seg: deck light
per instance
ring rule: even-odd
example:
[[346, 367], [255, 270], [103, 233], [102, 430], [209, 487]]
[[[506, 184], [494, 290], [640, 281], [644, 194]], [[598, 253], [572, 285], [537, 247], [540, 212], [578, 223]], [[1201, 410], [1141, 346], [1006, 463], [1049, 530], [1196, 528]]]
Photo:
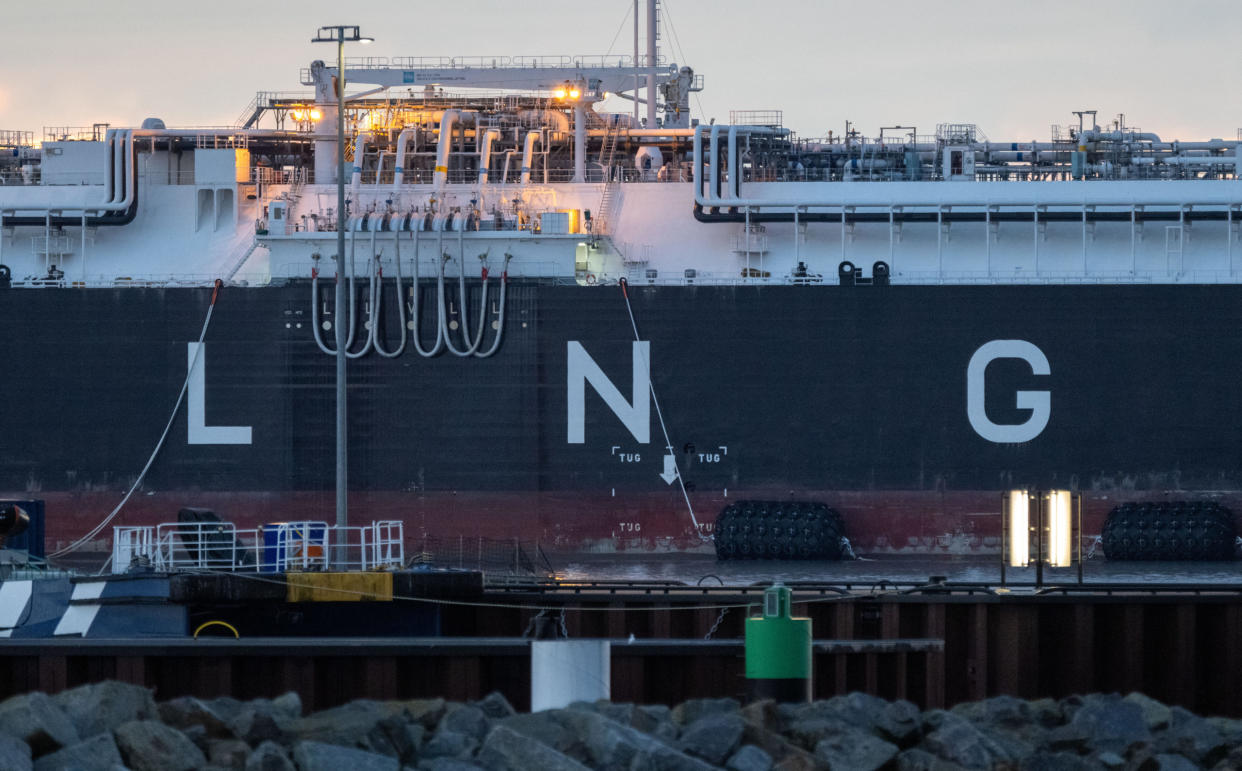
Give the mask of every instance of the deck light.
[[[362, 36], [358, 26], [336, 25], [319, 28], [311, 43], [335, 43], [338, 51], [337, 88], [338, 159], [336, 173], [338, 198], [337, 215], [337, 241], [338, 279], [335, 289], [335, 309], [343, 309], [346, 304], [344, 263], [345, 247], [345, 229], [348, 223], [346, 215], [344, 175], [345, 159], [344, 122], [345, 108], [345, 72], [344, 43], [349, 42], [371, 43], [373, 38]], [[338, 528], [348, 527], [348, 466], [346, 364], [346, 339], [345, 326], [334, 316], [336, 351], [336, 418], [335, 519]], [[339, 546], [333, 557], [333, 564], [342, 565], [346, 557]]]
[[1054, 490], [1047, 493], [1048, 561], [1052, 567], [1067, 567], [1072, 564], [1073, 500], [1070, 492], [1066, 490]]
[[1012, 490], [1008, 493], [1007, 519], [1007, 545], [1008, 549], [1006, 564], [1012, 567], [1024, 567], [1029, 564], [1030, 548], [1030, 494], [1026, 489]]

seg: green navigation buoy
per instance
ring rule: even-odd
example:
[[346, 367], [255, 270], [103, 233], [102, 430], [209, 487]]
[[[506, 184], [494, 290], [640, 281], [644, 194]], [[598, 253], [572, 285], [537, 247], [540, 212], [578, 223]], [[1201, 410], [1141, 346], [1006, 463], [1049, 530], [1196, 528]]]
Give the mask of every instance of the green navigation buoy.
[[754, 700], [771, 698], [779, 702], [809, 702], [812, 698], [812, 630], [810, 618], [792, 618], [791, 608], [792, 590], [778, 582], [764, 592], [763, 616], [747, 617], [745, 625], [745, 672], [750, 698]]

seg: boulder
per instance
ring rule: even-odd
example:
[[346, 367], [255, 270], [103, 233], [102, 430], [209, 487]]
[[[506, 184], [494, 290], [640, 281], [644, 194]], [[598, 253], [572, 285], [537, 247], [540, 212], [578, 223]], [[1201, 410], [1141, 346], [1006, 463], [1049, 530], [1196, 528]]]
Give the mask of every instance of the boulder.
[[293, 720], [283, 713], [261, 708], [245, 708], [227, 722], [232, 735], [245, 741], [253, 747], [266, 741], [286, 742], [289, 738], [290, 728]]
[[33, 757], [38, 757], [79, 742], [79, 735], [71, 721], [52, 699], [41, 691], [11, 697], [0, 703], [0, 731], [25, 742], [31, 748]]
[[137, 720], [120, 725], [115, 731], [116, 742], [127, 765], [135, 771], [189, 771], [206, 765], [206, 759], [200, 749], [179, 731], [154, 720]]
[[441, 720], [437, 728], [437, 732], [447, 730], [456, 732], [468, 736], [477, 741], [481, 742], [486, 736], [490, 728], [490, 721], [484, 712], [476, 707], [465, 705], [456, 705], [449, 709]]
[[468, 761], [444, 757], [437, 757], [439, 758], [428, 759], [420, 761], [417, 767], [418, 771], [485, 771], [482, 767]]
[[1133, 692], [1124, 697], [1124, 701], [1138, 707], [1145, 723], [1150, 731], [1157, 731], [1167, 727], [1171, 720], [1171, 713], [1169, 708], [1160, 702], [1138, 692]]
[[482, 699], [472, 704], [490, 719], [503, 719], [518, 714], [503, 694], [494, 690]]
[[60, 771], [64, 769], [74, 769], [78, 771], [110, 771], [119, 766], [123, 766], [122, 758], [111, 733], [103, 733], [44, 756], [34, 762], [34, 771]]
[[421, 750], [421, 756], [426, 758], [445, 757], [463, 758], [472, 755], [479, 744], [478, 740], [459, 732], [448, 729], [438, 730], [426, 743]]
[[1209, 767], [1214, 765], [1227, 755], [1232, 745], [1211, 723], [1179, 706], [1175, 706], [1170, 709], [1170, 722], [1166, 730], [1157, 735], [1154, 745], [1159, 753], [1178, 753], [1201, 766]]
[[396, 759], [379, 754], [333, 744], [311, 741], [300, 741], [294, 745], [292, 755], [297, 768], [301, 771], [399, 771], [400, 766]]
[[715, 765], [722, 765], [740, 745], [745, 730], [746, 724], [740, 715], [724, 713], [707, 715], [686, 726], [677, 745], [684, 752], [702, 758]]
[[685, 754], [653, 737], [628, 726], [624, 726], [595, 713], [573, 710], [560, 710], [555, 717], [569, 730], [581, 738], [589, 758], [587, 765], [599, 768], [658, 768], [664, 771], [704, 771], [713, 767], [707, 763]]
[[1094, 695], [1083, 697], [1081, 706], [1076, 709], [1067, 726], [1077, 729], [1086, 737], [1086, 746], [1093, 750], [1112, 750], [1122, 754], [1134, 743], [1150, 741], [1151, 734], [1142, 710], [1138, 705], [1117, 695]]
[[1095, 766], [1085, 758], [1073, 753], [1063, 752], [1048, 753], [1038, 752], [1022, 758], [1018, 765], [1018, 771], [1091, 771]]
[[586, 771], [587, 767], [572, 758], [529, 736], [519, 733], [504, 725], [498, 725], [489, 732], [477, 756], [479, 763], [491, 771], [526, 771], [531, 768], [543, 771]]
[[1181, 755], [1175, 754], [1167, 754], [1162, 753], [1156, 755], [1152, 758], [1154, 765], [1150, 762], [1141, 767], [1153, 771], [1198, 771], [1200, 766]]
[[579, 736], [558, 719], [560, 710], [548, 710], [536, 713], [522, 714], [503, 720], [498, 724], [538, 741], [562, 753], [579, 761], [585, 761], [589, 756], [585, 745]]
[[241, 770], [245, 768], [246, 761], [251, 753], [251, 747], [245, 742], [238, 739], [207, 739], [201, 747], [207, 758], [208, 763], [216, 767]]
[[166, 724], [183, 731], [193, 726], [202, 726], [210, 738], [234, 738], [233, 732], [226, 721], [206, 702], [196, 698], [187, 696], [173, 699], [159, 704], [157, 710], [158, 718]]
[[852, 728], [833, 737], [822, 740], [815, 745], [814, 756], [825, 764], [831, 771], [874, 771], [886, 766], [898, 755], [899, 747], [861, 729]]
[[285, 748], [271, 741], [262, 743], [252, 751], [244, 763], [244, 771], [296, 771], [292, 761], [291, 761]]
[[[391, 728], [407, 723], [403, 707], [393, 702], [379, 702], [368, 700], [358, 700], [349, 703], [310, 714], [304, 717], [286, 721], [280, 727], [294, 740], [309, 740], [374, 751], [389, 750], [384, 754], [399, 755], [392, 747], [393, 743], [388, 736], [390, 730], [378, 726], [387, 719]], [[378, 739], [381, 746], [376, 746], [372, 739]]]
[[773, 759], [769, 754], [755, 745], [747, 744], [738, 749], [726, 762], [725, 767], [728, 771], [770, 771], [773, 767]]
[[74, 725], [79, 736], [86, 737], [112, 730], [124, 723], [136, 720], [153, 720], [159, 718], [158, 711], [150, 690], [144, 687], [116, 681], [104, 681], [75, 687], [57, 694], [53, 699]]
[[736, 699], [728, 698], [701, 698], [686, 701], [672, 709], [671, 716], [673, 721], [682, 726], [691, 724], [701, 718], [712, 714], [735, 713], [740, 709], [740, 704]]
[[447, 705], [446, 699], [441, 698], [434, 698], [384, 702], [384, 704], [397, 711], [403, 712], [409, 721], [421, 724], [425, 729], [434, 730], [444, 715]]
[[987, 769], [1013, 760], [997, 742], [982, 732], [972, 723], [952, 713], [944, 715], [939, 727], [924, 737], [920, 747], [943, 759], [967, 768], [978, 768]]
[[945, 760], [925, 750], [916, 747], [902, 751], [895, 759], [894, 767], [900, 771], [958, 771], [962, 767]]
[[0, 769], [15, 771], [29, 771], [33, 768], [31, 748], [25, 742], [6, 734], [0, 734]]
[[404, 763], [411, 764], [415, 762], [427, 731], [420, 724], [407, 722], [404, 714], [385, 717], [376, 723], [366, 737], [367, 744], [361, 748], [396, 757]]

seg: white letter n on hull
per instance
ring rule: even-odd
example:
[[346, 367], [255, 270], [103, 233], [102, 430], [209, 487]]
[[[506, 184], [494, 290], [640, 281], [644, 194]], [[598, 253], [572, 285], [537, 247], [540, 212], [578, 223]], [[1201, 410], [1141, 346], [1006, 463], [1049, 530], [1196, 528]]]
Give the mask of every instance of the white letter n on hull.
[[194, 445], [204, 444], [223, 445], [250, 445], [252, 441], [252, 428], [248, 426], [206, 426], [205, 421], [205, 347], [195, 360], [200, 343], [192, 342], [188, 344], [188, 362], [189, 372], [187, 413], [188, 417], [187, 435], [189, 444]]
[[585, 443], [585, 386], [588, 381], [604, 401], [639, 443], [645, 444], [650, 442], [650, 402], [649, 341], [636, 341], [632, 343], [632, 404], [626, 401], [620, 392], [578, 341], [567, 341], [568, 444]]

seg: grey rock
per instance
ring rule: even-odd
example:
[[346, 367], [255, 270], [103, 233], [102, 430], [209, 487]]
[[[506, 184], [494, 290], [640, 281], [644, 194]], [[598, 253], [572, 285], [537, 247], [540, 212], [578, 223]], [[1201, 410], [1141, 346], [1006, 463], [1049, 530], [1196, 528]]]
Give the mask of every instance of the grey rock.
[[293, 740], [310, 740], [378, 752], [395, 756], [399, 754], [395, 749], [391, 730], [380, 726], [381, 722], [390, 728], [406, 722], [404, 708], [393, 702], [378, 702], [370, 700], [357, 700], [350, 703], [313, 713], [304, 717], [288, 721], [280, 726]]
[[1213, 716], [1205, 718], [1209, 725], [1216, 729], [1229, 744], [1233, 746], [1242, 746], [1242, 720]]
[[447, 703], [442, 697], [432, 699], [419, 699], [385, 702], [386, 706], [404, 713], [410, 721], [418, 723], [428, 730], [434, 730], [446, 711]]
[[1149, 730], [1156, 731], [1168, 726], [1172, 718], [1170, 710], [1166, 705], [1141, 693], [1133, 692], [1124, 697], [1125, 702], [1133, 704], [1138, 707]]
[[419, 771], [485, 771], [482, 767], [470, 762], [453, 758], [441, 757], [420, 761], [417, 767]]
[[1000, 695], [978, 702], [966, 703], [955, 706], [951, 712], [967, 719], [979, 726], [1006, 725], [1010, 726], [1028, 724], [1031, 720], [1031, 709], [1028, 702], [1006, 695]]
[[568, 756], [531, 737], [517, 732], [503, 725], [498, 725], [489, 732], [477, 757], [480, 764], [494, 771], [526, 771], [531, 768], [543, 771], [586, 771], [587, 767]]
[[1076, 728], [1086, 735], [1089, 749], [1111, 750], [1123, 753], [1134, 743], [1150, 741], [1151, 735], [1142, 711], [1139, 706], [1116, 695], [1091, 695], [1084, 698], [1081, 706], [1074, 713], [1067, 727]]
[[747, 744], [738, 749], [728, 760], [724, 767], [730, 771], [771, 771], [773, 764], [773, 759], [768, 753], [755, 745]]
[[234, 736], [232, 729], [210, 704], [194, 697], [180, 697], [158, 704], [158, 718], [166, 724], [184, 731], [192, 726], [202, 726], [206, 731], [206, 735], [213, 738], [226, 738]]
[[671, 715], [673, 721], [680, 725], [688, 725], [703, 717], [713, 714], [734, 713], [740, 709], [740, 704], [736, 699], [728, 698], [702, 698], [689, 700], [673, 708]]
[[1120, 755], [1111, 751], [1100, 751], [1087, 758], [1097, 767], [1108, 769], [1120, 769], [1126, 765], [1125, 759]]
[[1089, 771], [1095, 766], [1086, 759], [1076, 754], [1065, 752], [1050, 753], [1038, 752], [1022, 758], [1018, 765], [1019, 771]]
[[283, 713], [289, 717], [296, 718], [302, 716], [303, 706], [300, 695], [296, 692], [290, 691], [272, 700], [271, 703], [273, 710]]
[[785, 724], [773, 699], [766, 699], [753, 702], [742, 707], [739, 713], [748, 724], [769, 730], [780, 731]]
[[548, 746], [579, 761], [585, 761], [588, 757], [587, 749], [581, 738], [561, 721], [557, 709], [540, 712], [519, 715], [503, 720], [499, 724], [526, 736], [539, 741]]
[[1237, 769], [1242, 769], [1242, 745], [1234, 745], [1226, 757], [1217, 763], [1213, 768], [1222, 771], [1237, 771]]
[[114, 729], [124, 723], [136, 720], [158, 719], [158, 711], [150, 690], [144, 687], [116, 681], [104, 681], [76, 687], [62, 692], [53, 697], [53, 701], [66, 715], [74, 725], [79, 736], [86, 737]]
[[35, 757], [78, 743], [79, 735], [69, 718], [45, 693], [34, 692], [12, 697], [0, 703], [0, 731], [23, 741], [30, 747]]
[[1044, 745], [1052, 751], [1061, 751], [1086, 752], [1091, 738], [1090, 732], [1082, 725], [1067, 724], [1050, 729], [1044, 736]]
[[5, 734], [0, 734], [0, 769], [15, 771], [29, 771], [32, 767], [32, 752], [30, 747], [23, 741]]
[[594, 713], [572, 710], [557, 711], [556, 718], [582, 739], [589, 756], [588, 765], [598, 768], [633, 768], [656, 769], [660, 771], [703, 771], [713, 767], [703, 761], [685, 754], [651, 736], [628, 726], [624, 726]]
[[400, 771], [397, 759], [375, 753], [333, 744], [311, 741], [300, 741], [293, 746], [293, 759], [299, 771]]
[[292, 720], [284, 713], [270, 710], [261, 706], [257, 708], [246, 708], [228, 721], [229, 728], [236, 737], [245, 741], [253, 747], [266, 741], [284, 742], [288, 739]]
[[896, 757], [899, 751], [897, 746], [862, 730], [855, 728], [819, 742], [815, 747], [814, 756], [827, 765], [831, 771], [872, 771], [884, 767]]
[[1179, 754], [1202, 766], [1211, 766], [1223, 759], [1231, 747], [1230, 742], [1208, 721], [1179, 706], [1173, 706], [1170, 711], [1170, 723], [1167, 729], [1157, 737], [1155, 744], [1158, 752]]
[[945, 760], [925, 750], [918, 748], [911, 748], [898, 754], [895, 760], [895, 768], [899, 771], [957, 771], [962, 767]]
[[686, 727], [682, 733], [678, 746], [684, 752], [704, 759], [716, 765], [721, 765], [740, 745], [747, 724], [739, 714], [715, 714], [703, 717]]
[[251, 752], [250, 746], [244, 741], [237, 739], [207, 739], [204, 746], [200, 746], [207, 758], [208, 763], [216, 767], [241, 770], [245, 768], [246, 761]]
[[78, 771], [110, 771], [118, 766], [123, 766], [123, 761], [111, 733], [102, 733], [86, 740], [41, 757], [34, 764], [34, 771], [59, 771], [72, 768]]
[[245, 760], [244, 771], [295, 771], [294, 766], [285, 749], [280, 745], [270, 741], [261, 743]]
[[904, 748], [912, 745], [918, 742], [922, 735], [921, 722], [921, 712], [917, 706], [911, 702], [904, 700], [898, 700], [887, 705], [875, 727], [881, 737]]
[[1040, 726], [1047, 728], [1055, 727], [1064, 723], [1065, 718], [1060, 705], [1055, 699], [1046, 698], [1029, 701], [1032, 719]]
[[508, 700], [499, 691], [494, 691], [472, 705], [482, 711], [489, 719], [503, 719], [518, 714]]
[[1181, 755], [1175, 754], [1158, 754], [1154, 756], [1155, 765], [1153, 771], [1198, 771], [1200, 766]]
[[858, 727], [838, 717], [811, 717], [793, 722], [785, 732], [789, 739], [805, 749], [811, 750], [822, 741], [854, 730]]
[[422, 747], [421, 755], [426, 758], [443, 757], [465, 757], [473, 754], [479, 743], [476, 739], [456, 731], [448, 729], [441, 729], [435, 733], [433, 737]]
[[794, 771], [794, 769], [812, 769], [817, 767], [818, 763], [808, 751], [792, 743], [779, 733], [755, 725], [747, 722], [743, 741], [761, 749], [773, 759], [775, 765], [783, 771]]
[[405, 763], [414, 763], [417, 759], [418, 752], [422, 745], [426, 731], [420, 724], [406, 722], [404, 714], [389, 716], [378, 721], [366, 736], [367, 744], [371, 750], [395, 757]]
[[256, 702], [245, 703], [231, 697], [218, 697], [213, 699], [204, 701], [204, 704], [214, 713], [226, 722], [236, 716], [244, 709], [253, 709]]
[[972, 723], [952, 713], [945, 715], [939, 727], [924, 738], [920, 746], [943, 759], [968, 768], [991, 768], [996, 765], [1012, 760], [1000, 745], [990, 737], [983, 733]]
[[440, 721], [437, 731], [448, 730], [463, 734], [481, 742], [486, 736], [490, 728], [490, 721], [483, 711], [475, 707], [467, 705], [457, 705], [455, 709], [451, 707]]
[[669, 744], [679, 736], [680, 729], [677, 723], [673, 720], [671, 709], [664, 705], [638, 705], [634, 711], [632, 727], [651, 735]]
[[200, 749], [179, 731], [154, 720], [139, 720], [125, 723], [115, 729], [116, 742], [127, 765], [135, 771], [176, 771], [196, 769], [206, 764], [206, 759]]

